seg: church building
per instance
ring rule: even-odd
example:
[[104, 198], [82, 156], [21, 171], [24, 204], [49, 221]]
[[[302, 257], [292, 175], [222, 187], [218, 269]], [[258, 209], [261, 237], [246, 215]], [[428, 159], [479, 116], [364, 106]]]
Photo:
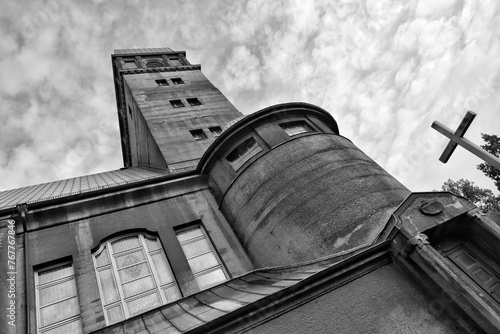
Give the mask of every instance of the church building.
[[448, 192], [411, 192], [341, 133], [342, 127], [332, 115], [342, 115], [342, 110], [325, 110], [309, 103], [292, 102], [270, 106], [243, 116], [201, 72], [201, 65], [188, 62], [184, 51], [161, 48], [115, 50], [111, 56], [124, 168], [0, 192], [0, 283], [1, 333], [80, 334], [255, 333], [272, 334], [307, 333], [500, 333], [500, 228], [471, 203]]

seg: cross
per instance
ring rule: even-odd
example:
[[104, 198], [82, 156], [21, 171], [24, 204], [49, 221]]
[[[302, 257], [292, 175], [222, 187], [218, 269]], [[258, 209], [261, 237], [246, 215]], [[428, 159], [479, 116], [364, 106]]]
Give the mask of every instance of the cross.
[[469, 110], [456, 130], [453, 134], [453, 131], [438, 121], [434, 121], [431, 127], [450, 139], [450, 141], [439, 159], [441, 162], [446, 163], [458, 144], [463, 147], [475, 155], [492, 165], [496, 169], [500, 170], [500, 159], [484, 150], [479, 146], [464, 138], [463, 136], [474, 119], [477, 114]]

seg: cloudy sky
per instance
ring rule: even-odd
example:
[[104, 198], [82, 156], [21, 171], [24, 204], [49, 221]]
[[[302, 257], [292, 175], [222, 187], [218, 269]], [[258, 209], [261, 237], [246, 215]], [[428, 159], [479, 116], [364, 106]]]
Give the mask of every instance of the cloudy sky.
[[437, 161], [448, 140], [429, 126], [436, 119], [455, 130], [468, 109], [475, 111], [478, 115], [465, 136], [478, 144], [482, 143], [480, 133], [500, 134], [500, 1], [443, 0], [415, 1], [330, 1], [230, 1], [62, 1], [11, 1], [1, 0], [0, 79], [0, 190], [121, 168], [122, 162], [110, 58], [113, 49], [141, 47], [170, 47], [175, 50], [186, 50], [189, 62], [202, 64], [202, 71], [242, 113], [247, 114], [276, 103], [302, 101], [318, 105], [331, 113], [337, 121], [341, 132], [414, 192], [438, 189], [445, 180], [467, 178], [484, 187], [494, 189], [493, 182], [476, 169], [479, 159], [459, 147], [446, 165]]

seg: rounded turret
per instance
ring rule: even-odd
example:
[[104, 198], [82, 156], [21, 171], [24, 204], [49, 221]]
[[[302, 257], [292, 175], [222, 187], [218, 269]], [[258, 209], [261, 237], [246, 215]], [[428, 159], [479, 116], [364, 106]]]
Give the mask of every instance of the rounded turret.
[[406, 188], [359, 149], [349, 140], [339, 135], [338, 125], [329, 113], [314, 105], [302, 103], [286, 103], [267, 108], [233, 122], [210, 147], [202, 158], [198, 167], [201, 172], [208, 175], [210, 186], [221, 209], [253, 261], [259, 266], [269, 266], [291, 264], [354, 249], [373, 242], [395, 209], [410, 192]]

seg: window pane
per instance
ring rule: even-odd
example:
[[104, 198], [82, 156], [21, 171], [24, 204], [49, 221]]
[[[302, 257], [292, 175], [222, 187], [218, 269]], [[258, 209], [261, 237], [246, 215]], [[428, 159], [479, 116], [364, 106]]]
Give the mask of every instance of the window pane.
[[186, 256], [188, 259], [198, 255], [206, 252], [211, 251], [210, 247], [206, 239], [204, 238], [202, 239], [194, 242], [184, 243], [182, 247]]
[[71, 263], [69, 263], [62, 266], [39, 272], [38, 275], [38, 283], [39, 285], [59, 279], [65, 277], [75, 274]]
[[162, 252], [157, 254], [150, 256], [153, 261], [153, 265], [160, 280], [160, 285], [162, 285], [170, 283], [175, 281], [174, 276], [171, 269], [166, 256], [165, 257], [165, 253]]
[[116, 241], [112, 243], [112, 247], [114, 252], [116, 253], [135, 248], [140, 246], [139, 240], [137, 236], [130, 236], [132, 237], [127, 237]]
[[196, 280], [200, 288], [203, 289], [213, 285], [217, 283], [222, 282], [226, 280], [226, 277], [222, 269], [218, 269], [216, 270], [200, 276], [196, 277]]
[[147, 263], [144, 263], [136, 265], [119, 270], [120, 279], [121, 283], [125, 283], [126, 282], [146, 275], [150, 273], [150, 271], [149, 267]]
[[160, 285], [162, 285], [175, 281], [166, 257], [164, 253], [162, 252], [151, 256], [153, 263], [155, 269], [160, 281]]
[[178, 240], [181, 242], [195, 238], [195, 237], [204, 235], [200, 227], [197, 227], [195, 228], [183, 231], [177, 233]]
[[121, 305], [117, 305], [107, 309], [107, 315], [109, 324], [111, 324], [119, 321], [123, 319], [123, 311]]
[[123, 291], [125, 298], [133, 296], [156, 287], [156, 285], [151, 275], [125, 284], [123, 284]]
[[106, 247], [104, 247], [102, 252], [98, 255], [96, 257], [96, 266], [99, 267], [109, 264], [110, 262], [108, 251]]
[[119, 256], [115, 258], [116, 260], [117, 267], [118, 269], [138, 263], [146, 261], [145, 260], [145, 256], [143, 251], [142, 250], [138, 250], [138, 251]]
[[130, 315], [131, 316], [133, 316], [137, 314], [148, 310], [161, 305], [158, 293], [155, 292], [153, 293], [128, 302], [127, 303]]
[[73, 296], [73, 298], [54, 304], [44, 307], [40, 308], [41, 326], [46, 326], [79, 314], [79, 306], [77, 298]]
[[263, 150], [253, 137], [251, 137], [243, 142], [234, 149], [226, 158], [231, 164], [235, 170], [239, 169], [243, 164], [257, 154]]
[[77, 320], [69, 323], [53, 329], [46, 331], [42, 331], [43, 334], [69, 334], [67, 333], [76, 334], [83, 334], [81, 319]]
[[39, 294], [40, 300], [38, 305], [42, 306], [64, 299], [71, 297], [76, 296], [77, 292], [76, 291], [76, 284], [74, 279], [52, 286], [40, 289]]
[[216, 266], [219, 264], [213, 253], [211, 252], [188, 260], [188, 262], [191, 268], [195, 274], [206, 269]]
[[145, 239], [148, 250], [150, 252], [154, 250], [160, 249], [161, 247], [161, 245], [158, 239], [152, 239], [147, 237], [143, 238]]
[[242, 152], [241, 156], [242, 160], [246, 161], [250, 159], [250, 158], [258, 153], [262, 150], [258, 144], [256, 142], [255, 145], [254, 145], [250, 147], [244, 152]]
[[302, 121], [296, 121], [294, 122], [284, 123], [280, 125], [289, 136], [291, 136], [299, 134], [313, 131], [306, 122]]
[[110, 269], [102, 270], [103, 271], [98, 271], [98, 275], [100, 280], [101, 286], [104, 296], [104, 304], [108, 304], [118, 300], [119, 296], [113, 276], [111, 267]]
[[163, 291], [165, 297], [167, 301], [167, 303], [170, 302], [174, 301], [181, 298], [182, 297], [177, 285], [172, 286], [167, 288], [164, 288]]

